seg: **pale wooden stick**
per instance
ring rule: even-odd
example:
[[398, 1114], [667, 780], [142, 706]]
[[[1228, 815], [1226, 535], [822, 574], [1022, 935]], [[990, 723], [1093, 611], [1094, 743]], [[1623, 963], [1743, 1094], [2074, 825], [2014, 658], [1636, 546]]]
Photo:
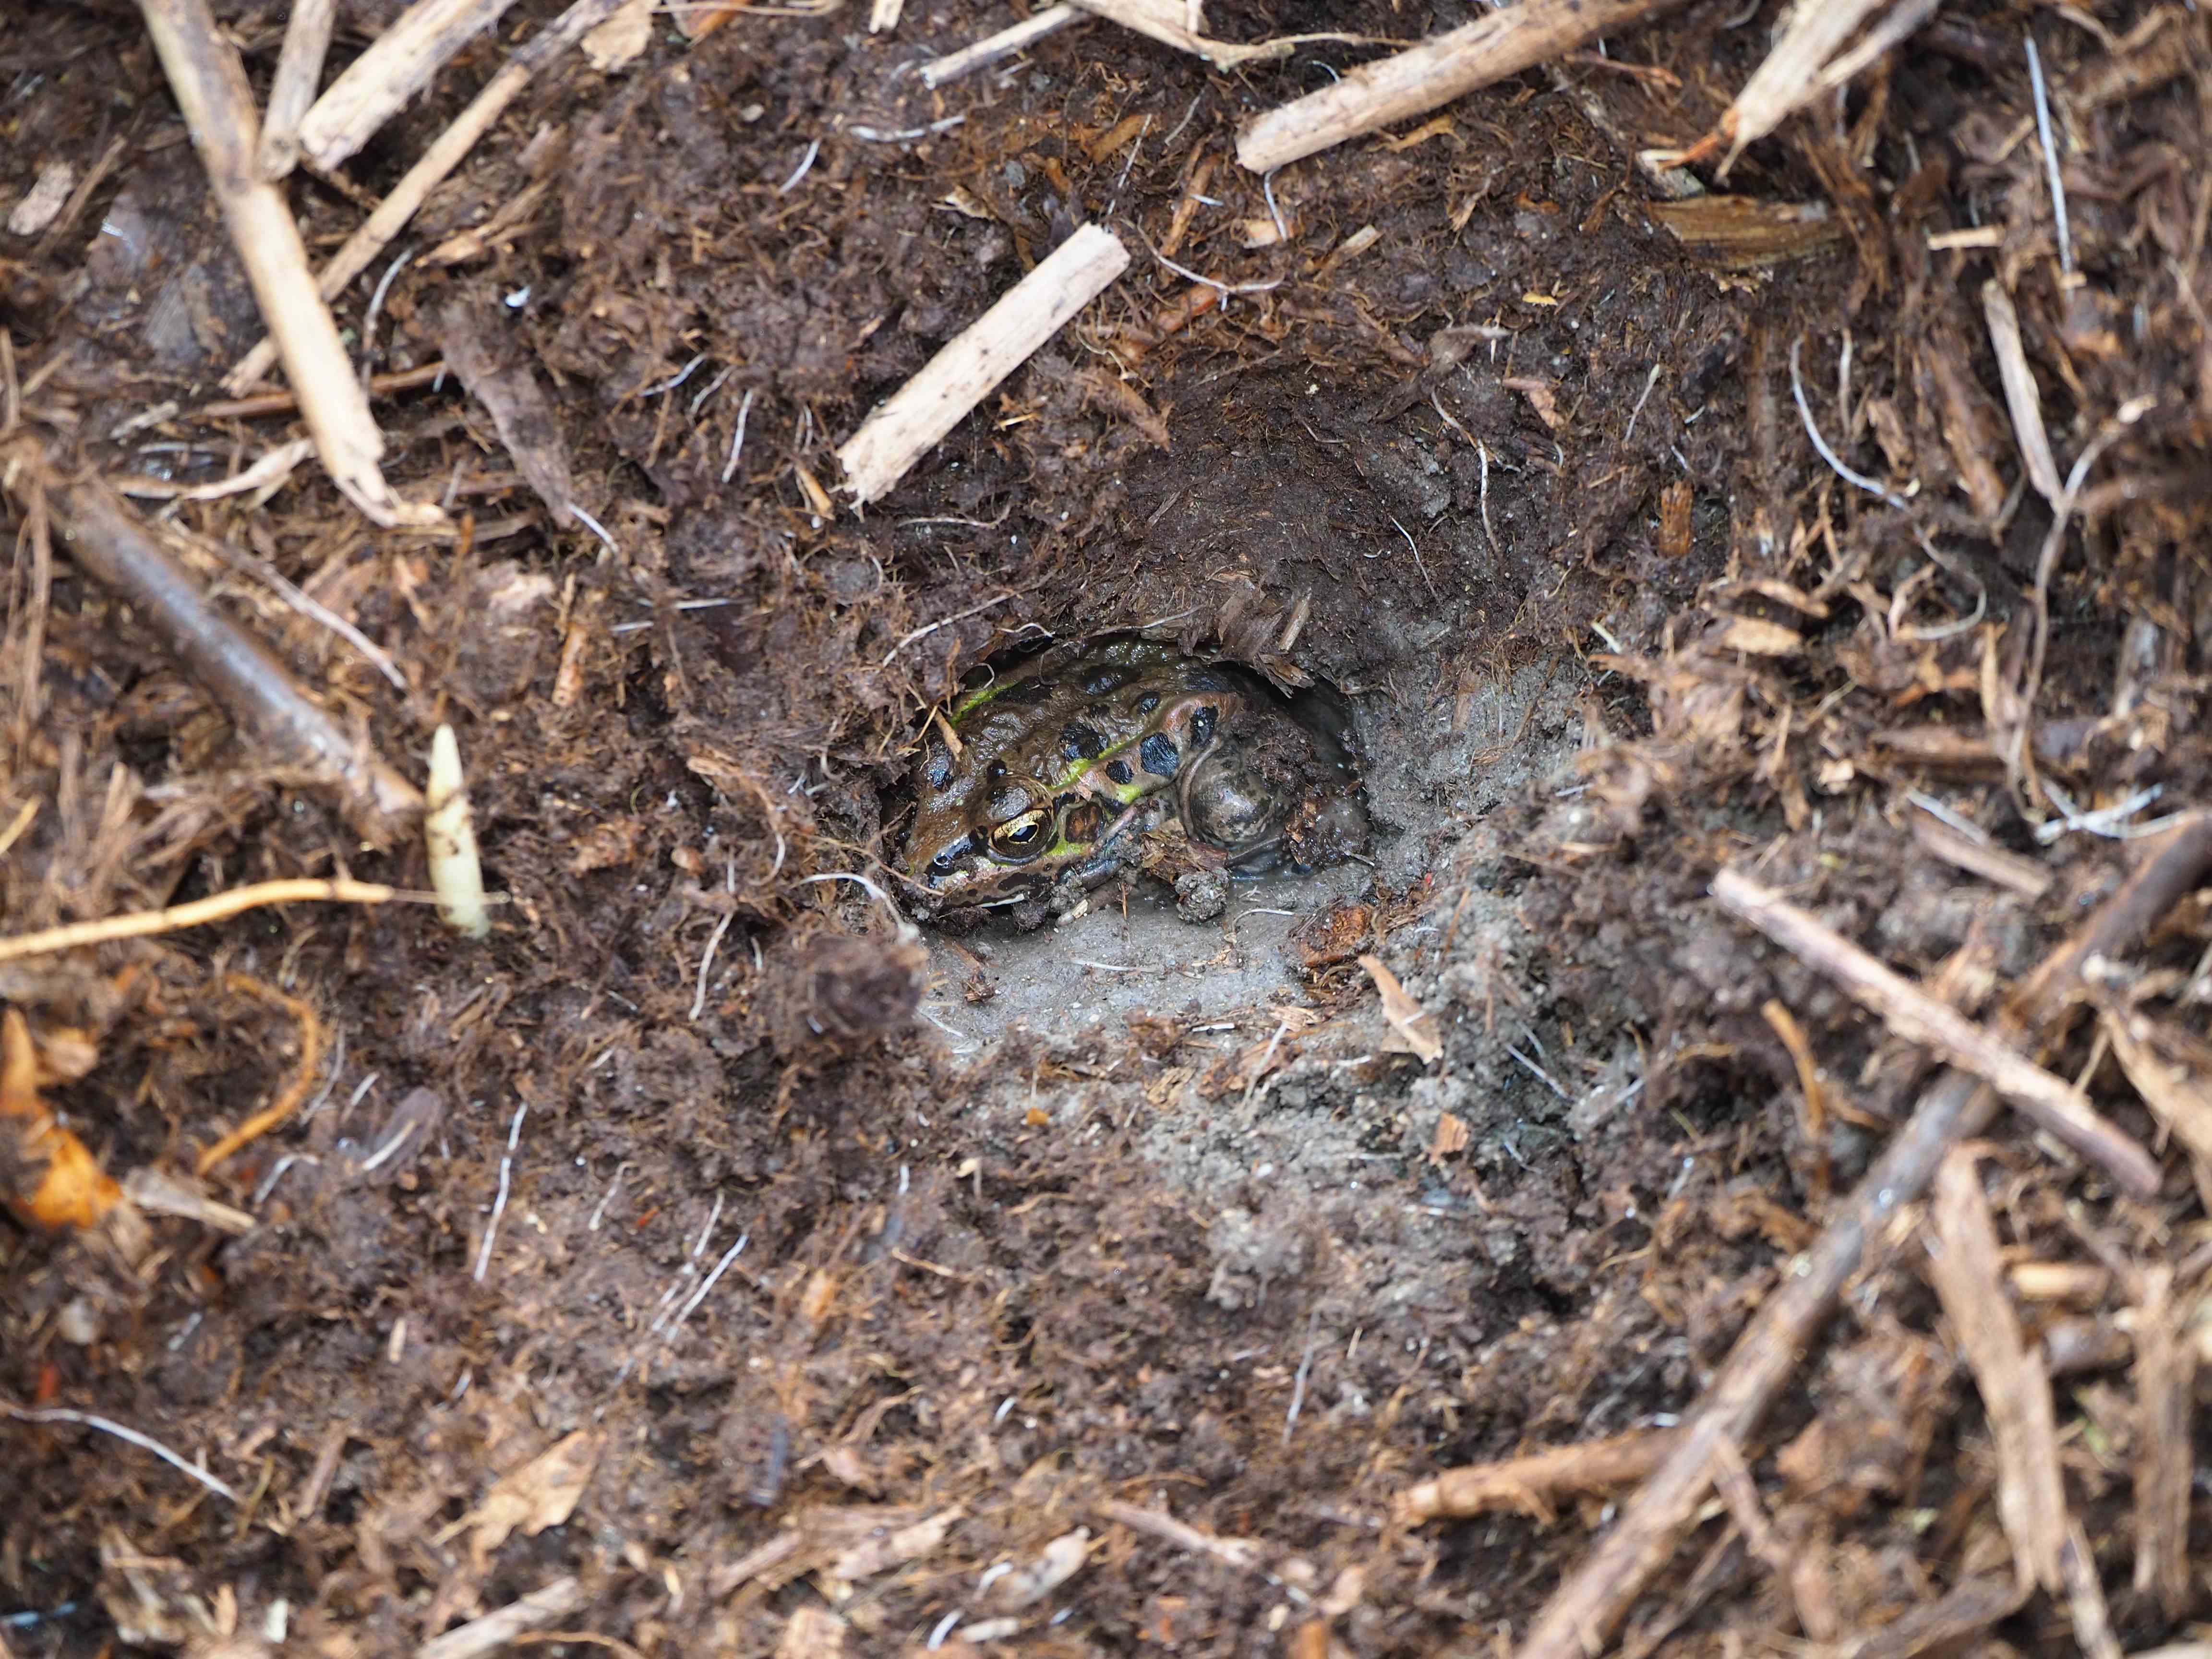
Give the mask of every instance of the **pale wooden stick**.
[[871, 33], [884, 33], [896, 28], [902, 12], [904, 0], [872, 0], [868, 27]]
[[920, 72], [924, 84], [932, 89], [1027, 48], [1032, 44], [1082, 19], [1084, 15], [1074, 5], [1063, 3], [1036, 11], [1023, 21], [958, 51], [930, 61]]
[[[428, 197], [454, 169], [538, 70], [568, 49], [618, 9], [623, 0], [574, 0], [566, 10], [517, 52], [384, 198], [381, 204], [329, 261], [316, 281], [323, 300], [332, 301], [390, 244]], [[253, 347], [224, 380], [225, 389], [240, 398], [267, 374], [278, 356], [276, 343], [267, 339]]]
[[1814, 917], [1734, 870], [1723, 869], [1712, 882], [1712, 896], [1726, 908], [1831, 979], [1884, 1021], [1894, 1035], [1939, 1054], [1945, 1061], [1987, 1082], [2013, 1107], [2105, 1170], [2136, 1197], [2154, 1197], [2160, 1183], [2160, 1166], [2142, 1146], [2095, 1111], [2081, 1091], [2021, 1055], [1991, 1032], [1922, 991]]
[[434, 505], [406, 502], [389, 487], [378, 465], [383, 441], [328, 309], [315, 290], [303, 243], [281, 192], [256, 174], [257, 127], [250, 90], [237, 51], [219, 33], [206, 0], [141, 0], [143, 13], [264, 318], [283, 357], [325, 469], [343, 494], [380, 526], [439, 523], [444, 517]]
[[976, 404], [1119, 276], [1129, 263], [1128, 251], [1110, 232], [1085, 223], [872, 414], [838, 452], [848, 488], [862, 505], [887, 492], [921, 456], [947, 434]]
[[471, 39], [495, 22], [514, 0], [418, 0], [317, 99], [300, 123], [297, 143], [312, 166], [325, 172], [334, 169], [349, 159]]
[[284, 179], [296, 165], [301, 153], [298, 134], [301, 121], [315, 100], [322, 68], [333, 31], [337, 0], [294, 0], [264, 118], [258, 158], [261, 178], [273, 184]]
[[1328, 87], [1265, 113], [1249, 125], [1238, 138], [1238, 161], [1249, 170], [1263, 173], [1356, 137], [1429, 111], [1475, 89], [1567, 53], [1606, 33], [1686, 3], [1686, 0], [1522, 0], [1519, 3], [1443, 33], [1398, 54], [1359, 66]]

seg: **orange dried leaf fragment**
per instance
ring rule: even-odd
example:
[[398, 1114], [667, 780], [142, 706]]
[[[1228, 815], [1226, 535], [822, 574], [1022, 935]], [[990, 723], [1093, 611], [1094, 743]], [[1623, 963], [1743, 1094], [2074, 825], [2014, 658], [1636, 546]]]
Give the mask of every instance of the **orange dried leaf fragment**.
[[0, 1176], [5, 1176], [7, 1205], [24, 1224], [51, 1231], [96, 1225], [121, 1199], [120, 1188], [100, 1168], [82, 1140], [58, 1121], [38, 1092], [40, 1060], [27, 1025], [20, 1012], [10, 1007], [0, 1019]]

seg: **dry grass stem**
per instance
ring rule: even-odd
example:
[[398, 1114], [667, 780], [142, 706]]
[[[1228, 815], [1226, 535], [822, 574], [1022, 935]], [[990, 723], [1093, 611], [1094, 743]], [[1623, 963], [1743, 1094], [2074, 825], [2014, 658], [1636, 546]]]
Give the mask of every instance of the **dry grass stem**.
[[0, 939], [0, 962], [13, 961], [132, 938], [146, 937], [207, 925], [267, 905], [312, 902], [367, 904], [434, 902], [434, 895], [415, 894], [380, 884], [347, 879], [300, 878], [260, 883], [157, 911], [131, 913], [58, 927]]

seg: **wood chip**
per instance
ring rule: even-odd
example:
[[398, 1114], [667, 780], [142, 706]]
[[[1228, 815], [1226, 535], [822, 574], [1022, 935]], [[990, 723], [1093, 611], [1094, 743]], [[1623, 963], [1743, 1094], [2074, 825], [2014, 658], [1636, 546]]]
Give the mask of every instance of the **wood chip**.
[[2069, 1521], [2061, 1478], [2051, 1382], [2039, 1362], [2029, 1354], [2000, 1273], [1998, 1240], [1972, 1147], [1960, 1146], [1948, 1152], [1934, 1181], [1928, 1273], [1978, 1385], [1996, 1445], [1998, 1470], [1997, 1507], [2021, 1580], [2058, 1595], [2066, 1586], [2062, 1559]]
[[1992, 279], [1983, 283], [1981, 293], [1990, 337], [2016, 440], [2031, 484], [2055, 507], [2064, 490], [2043, 420], [2039, 389], [2025, 353], [2019, 319], [2012, 301], [2000, 283]]
[[511, 336], [490, 326], [471, 302], [457, 299], [442, 308], [436, 323], [442, 355], [465, 387], [486, 408], [515, 465], [545, 504], [557, 526], [571, 523], [572, 476], [562, 426], [549, 395], [539, 385], [530, 362], [511, 349]]
[[1409, 1526], [1439, 1518], [1469, 1516], [1498, 1510], [1528, 1515], [1548, 1523], [1559, 1498], [1607, 1491], [1644, 1479], [1674, 1446], [1679, 1436], [1673, 1431], [1638, 1432], [1551, 1449], [1507, 1460], [1448, 1470], [1405, 1490], [1392, 1505], [1395, 1522]]
[[2159, 1263], [2143, 1270], [2143, 1292], [2134, 1319], [2136, 1438], [2133, 1449], [2135, 1560], [2133, 1586], [2138, 1594], [2154, 1593], [2169, 1621], [2183, 1620], [2193, 1603], [2189, 1539], [2193, 1474], [2197, 1462], [2191, 1431], [2197, 1352], [2186, 1335], [2197, 1306], [2195, 1296], [2176, 1300], [2173, 1267]]
[[1742, 196], [1710, 195], [1678, 202], [1646, 204], [1644, 210], [1692, 254], [1712, 266], [1737, 272], [1760, 270], [1818, 253], [1844, 240], [1844, 225], [1826, 202], [1775, 203]]
[[1719, 648], [1739, 651], [1747, 654], [1779, 657], [1791, 655], [1803, 649], [1804, 638], [1797, 630], [1769, 621], [1743, 617], [1730, 617], [1716, 643]]
[[1443, 1055], [1443, 1043], [1436, 1030], [1435, 1016], [1415, 1001], [1406, 991], [1395, 975], [1376, 957], [1364, 954], [1356, 959], [1375, 984], [1380, 996], [1383, 1017], [1404, 1047], [1395, 1051], [1414, 1054], [1425, 1062], [1432, 1062]]

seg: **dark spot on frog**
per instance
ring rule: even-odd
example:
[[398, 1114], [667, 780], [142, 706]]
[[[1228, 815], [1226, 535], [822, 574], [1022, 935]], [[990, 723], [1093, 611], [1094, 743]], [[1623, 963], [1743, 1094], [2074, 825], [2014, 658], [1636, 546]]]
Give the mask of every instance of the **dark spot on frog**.
[[1199, 707], [1194, 713], [1191, 722], [1191, 736], [1194, 744], [1202, 748], [1212, 741], [1216, 729], [1218, 711], [1212, 705]]
[[1139, 758], [1146, 770], [1155, 777], [1172, 777], [1180, 759], [1180, 753], [1174, 741], [1164, 733], [1156, 733], [1145, 737], [1139, 746]]
[[1119, 668], [1106, 668], [1095, 672], [1084, 681], [1084, 691], [1092, 696], [1103, 696], [1117, 689], [1125, 682], [1126, 675]]
[[948, 748], [940, 744], [932, 744], [925, 766], [925, 778], [931, 789], [942, 789], [950, 782], [952, 774], [952, 758]]
[[1201, 666], [1190, 669], [1186, 675], [1186, 684], [1192, 690], [1220, 692], [1232, 690], [1231, 684], [1226, 676], [1212, 668]]
[[1126, 761], [1118, 759], [1109, 763], [1105, 769], [1109, 779], [1117, 785], [1127, 786], [1133, 781], [1133, 772]]
[[1158, 694], [1154, 692], [1145, 692], [1134, 703], [1134, 712], [1140, 716], [1151, 714], [1159, 704], [1161, 699]]
[[1006, 766], [1003, 761], [994, 759], [987, 766], [986, 775], [988, 780], [994, 783], [1005, 778], [1006, 775]]
[[1063, 727], [1060, 736], [1064, 755], [1070, 759], [1094, 759], [1101, 750], [1102, 740], [1099, 733], [1095, 728], [1076, 721], [1071, 721]]

